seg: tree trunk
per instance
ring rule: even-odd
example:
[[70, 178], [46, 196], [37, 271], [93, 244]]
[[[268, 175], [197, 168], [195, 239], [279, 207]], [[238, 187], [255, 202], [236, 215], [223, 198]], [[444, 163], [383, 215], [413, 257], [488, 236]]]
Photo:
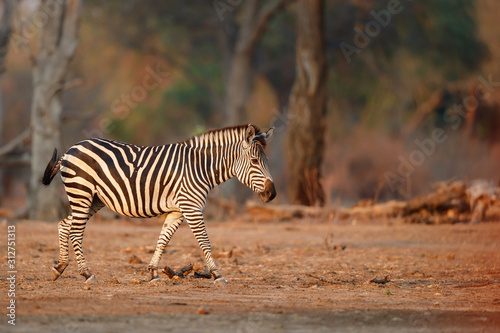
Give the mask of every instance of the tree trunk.
[[[0, 146], [3, 142], [3, 138], [4, 112], [3, 106], [2, 83], [2, 78], [5, 71], [5, 61], [8, 48], [9, 39], [11, 31], [11, 18], [14, 5], [14, 0], [2, 0], [0, 3], [2, 12], [0, 15]], [[0, 170], [0, 204], [3, 200], [4, 192], [3, 180], [4, 180], [3, 174], [3, 170]]]
[[8, 44], [11, 31], [11, 18], [14, 4], [14, 0], [0, 0], [0, 10], [2, 11], [0, 14], [0, 76], [4, 74], [5, 68], [5, 60], [8, 48]]
[[290, 199], [293, 204], [311, 205], [324, 205], [325, 196], [321, 181], [320, 167], [323, 159], [326, 106], [327, 101], [326, 88], [327, 71], [326, 58], [324, 53], [323, 10], [324, 4], [322, 0], [297, 0], [297, 7], [296, 77], [290, 96], [286, 148], [287, 154], [288, 188]]
[[226, 121], [227, 126], [243, 124], [246, 120], [246, 112], [245, 105], [250, 93], [250, 89], [251, 71], [250, 67], [251, 59], [251, 53], [245, 50], [240, 51], [236, 51], [232, 59], [230, 71], [226, 86], [226, 103], [225, 107], [227, 116]]
[[31, 114], [32, 145], [30, 189], [30, 218], [44, 220], [58, 220], [62, 218], [63, 205], [59, 194], [61, 189], [53, 185], [44, 189], [40, 180], [47, 164], [52, 155], [53, 149], [60, 147], [60, 133], [62, 106], [61, 98], [63, 93], [66, 76], [78, 42], [78, 31], [81, 8], [81, 2], [77, 0], [62, 0], [56, 1], [42, 0], [39, 10], [41, 17], [49, 17], [41, 27], [39, 33], [38, 51], [33, 72], [33, 79], [34, 93]]
[[[261, 37], [274, 14], [286, 4], [286, 0], [275, 0], [271, 1], [253, 0], [247, 0], [242, 8], [244, 17], [240, 26], [235, 46], [230, 59], [229, 70], [225, 84], [226, 87], [224, 113], [226, 126], [232, 126], [247, 123], [246, 107], [246, 103], [251, 92], [253, 79], [252, 66], [252, 59], [257, 43]], [[249, 196], [248, 192], [239, 190], [243, 185], [238, 184], [234, 179], [220, 188], [226, 196], [231, 196], [235, 199], [237, 203], [243, 203]]]
[[268, 2], [259, 9], [259, 3], [264, 2], [259, 0], [247, 0], [243, 9], [244, 17], [239, 29], [239, 32], [229, 68], [229, 72], [226, 82], [226, 96], [225, 107], [226, 125], [236, 125], [244, 123], [247, 119], [245, 106], [251, 90], [253, 80], [252, 75], [251, 61], [257, 42], [261, 37], [266, 28], [268, 23], [273, 16], [286, 2], [285, 0], [276, 0]]

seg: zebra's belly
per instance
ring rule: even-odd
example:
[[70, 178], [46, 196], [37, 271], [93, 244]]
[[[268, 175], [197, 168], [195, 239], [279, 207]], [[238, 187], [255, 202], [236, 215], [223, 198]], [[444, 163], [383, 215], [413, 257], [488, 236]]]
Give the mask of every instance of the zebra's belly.
[[130, 197], [126, 198], [111, 198], [98, 188], [97, 189], [97, 195], [102, 202], [113, 211], [121, 215], [129, 217], [148, 218], [157, 216], [175, 211], [181, 212], [174, 198], [160, 198], [154, 201], [148, 200], [140, 200], [137, 197], [132, 199]]

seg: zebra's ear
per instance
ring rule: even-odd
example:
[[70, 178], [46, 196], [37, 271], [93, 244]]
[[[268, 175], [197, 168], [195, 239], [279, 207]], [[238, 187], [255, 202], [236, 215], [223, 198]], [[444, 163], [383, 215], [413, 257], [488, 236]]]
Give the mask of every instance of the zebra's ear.
[[250, 145], [252, 141], [255, 136], [255, 129], [253, 125], [248, 125], [246, 132], [246, 143]]
[[269, 128], [264, 134], [265, 134], [265, 139], [266, 143], [269, 142], [273, 134], [274, 128], [275, 127], [273, 127]]

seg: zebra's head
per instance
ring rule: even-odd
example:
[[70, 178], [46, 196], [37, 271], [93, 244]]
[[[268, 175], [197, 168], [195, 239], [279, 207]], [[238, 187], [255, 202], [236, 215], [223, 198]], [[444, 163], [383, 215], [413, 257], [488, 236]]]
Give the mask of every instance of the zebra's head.
[[268, 159], [264, 151], [266, 145], [273, 133], [274, 128], [270, 128], [268, 131], [261, 133], [253, 125], [249, 125], [246, 129], [245, 138], [241, 146], [242, 152], [236, 162], [236, 175], [239, 181], [250, 188], [255, 192], [259, 194], [260, 199], [264, 202], [268, 202], [274, 199], [276, 192], [271, 174], [269, 170]]

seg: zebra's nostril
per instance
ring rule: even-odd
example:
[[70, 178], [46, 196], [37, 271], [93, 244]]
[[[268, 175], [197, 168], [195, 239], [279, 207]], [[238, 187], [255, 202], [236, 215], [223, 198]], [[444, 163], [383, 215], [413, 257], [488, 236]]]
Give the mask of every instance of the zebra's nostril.
[[261, 194], [261, 200], [265, 202], [268, 202], [274, 199], [276, 195], [276, 191], [274, 185], [274, 184], [271, 180], [267, 180], [265, 184], [265, 189]]

